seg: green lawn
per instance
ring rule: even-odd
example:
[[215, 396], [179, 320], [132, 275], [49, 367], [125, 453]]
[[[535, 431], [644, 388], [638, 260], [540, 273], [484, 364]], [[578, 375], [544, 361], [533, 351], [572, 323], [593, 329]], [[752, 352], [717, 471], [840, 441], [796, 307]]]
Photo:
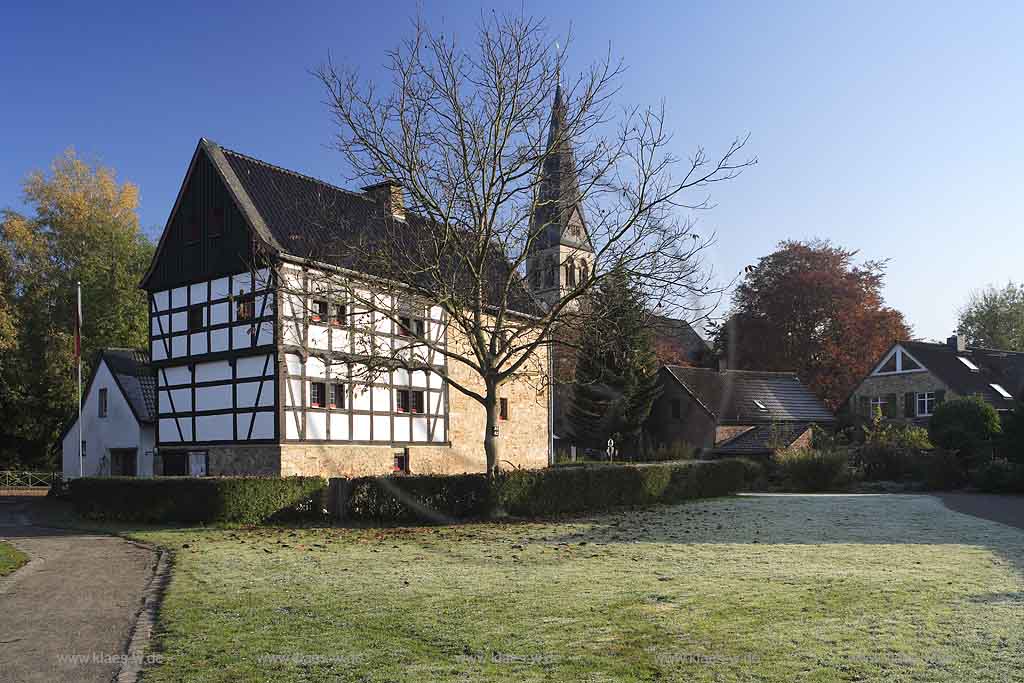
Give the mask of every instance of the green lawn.
[[459, 527], [382, 530], [199, 530], [142, 532], [136, 535], [176, 550], [173, 579], [162, 611], [159, 637], [165, 661], [146, 675], [146, 681], [579, 681], [583, 682], [642, 681], [1024, 681], [1024, 532], [948, 511], [934, 497], [889, 495], [740, 497], [606, 515], [560, 523], [479, 524]]
[[0, 542], [0, 576], [5, 576], [13, 572], [29, 561], [26, 555], [7, 543]]

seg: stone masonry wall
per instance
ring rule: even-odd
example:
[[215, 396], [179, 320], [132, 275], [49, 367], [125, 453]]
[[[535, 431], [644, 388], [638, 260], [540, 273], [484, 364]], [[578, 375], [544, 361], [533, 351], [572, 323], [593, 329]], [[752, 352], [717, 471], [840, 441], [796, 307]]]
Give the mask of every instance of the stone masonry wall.
[[856, 414], [859, 410], [861, 397], [879, 397], [884, 396], [895, 397], [897, 404], [896, 410], [892, 415], [893, 419], [905, 419], [904, 404], [904, 397], [907, 392], [921, 393], [925, 392], [946, 391], [945, 400], [952, 398], [956, 395], [946, 384], [929, 372], [925, 371], [887, 375], [873, 376], [866, 377], [855, 390], [849, 401], [849, 411]]
[[[548, 465], [549, 434], [548, 421], [548, 390], [543, 380], [547, 370], [547, 350], [541, 348], [530, 361], [524, 364], [521, 375], [499, 388], [499, 396], [508, 399], [510, 419], [499, 422], [499, 465], [507, 469], [510, 464], [523, 468], [542, 468]], [[449, 445], [409, 445], [410, 471], [414, 474], [451, 474], [486, 471], [486, 457], [483, 444], [486, 419], [485, 411], [480, 404], [453, 387], [449, 387]], [[283, 443], [280, 447], [280, 472], [281, 476], [300, 475], [318, 475], [328, 477], [349, 477], [387, 474], [392, 471], [394, 455], [401, 447], [384, 445]], [[449, 373], [452, 379], [468, 388], [482, 393], [484, 389], [481, 379], [464, 364], [449, 360]], [[458, 349], [457, 330], [450, 328], [449, 344]]]
[[264, 445], [240, 445], [212, 446], [202, 449], [208, 451], [208, 473], [212, 476], [233, 476], [238, 475], [261, 476], [277, 476], [281, 474], [281, 456], [279, 448], [276, 444]]

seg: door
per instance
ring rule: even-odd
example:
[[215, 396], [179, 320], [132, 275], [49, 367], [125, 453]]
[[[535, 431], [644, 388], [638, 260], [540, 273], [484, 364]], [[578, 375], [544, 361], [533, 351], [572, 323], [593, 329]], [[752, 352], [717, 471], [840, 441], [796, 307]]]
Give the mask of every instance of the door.
[[111, 476], [137, 476], [137, 449], [110, 449], [111, 466], [110, 471]]

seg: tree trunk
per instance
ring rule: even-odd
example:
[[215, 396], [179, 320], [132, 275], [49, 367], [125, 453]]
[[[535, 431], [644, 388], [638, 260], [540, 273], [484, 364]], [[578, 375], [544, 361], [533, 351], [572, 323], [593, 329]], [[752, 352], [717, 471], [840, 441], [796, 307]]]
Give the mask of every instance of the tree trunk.
[[500, 454], [500, 437], [495, 435], [498, 424], [498, 412], [496, 391], [488, 391], [485, 406], [486, 418], [484, 443], [488, 476], [493, 476], [497, 472]]

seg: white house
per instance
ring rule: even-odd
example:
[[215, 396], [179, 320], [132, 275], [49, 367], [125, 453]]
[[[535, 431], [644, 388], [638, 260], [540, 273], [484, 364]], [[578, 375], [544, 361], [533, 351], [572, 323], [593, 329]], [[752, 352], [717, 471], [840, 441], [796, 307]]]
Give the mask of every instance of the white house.
[[83, 392], [81, 441], [83, 461], [79, 469], [79, 428], [77, 416], [66, 428], [62, 438], [63, 474], [66, 479], [82, 476], [152, 476], [156, 435], [155, 430], [156, 396], [155, 380], [146, 351], [110, 347], [99, 352], [95, 368]]

